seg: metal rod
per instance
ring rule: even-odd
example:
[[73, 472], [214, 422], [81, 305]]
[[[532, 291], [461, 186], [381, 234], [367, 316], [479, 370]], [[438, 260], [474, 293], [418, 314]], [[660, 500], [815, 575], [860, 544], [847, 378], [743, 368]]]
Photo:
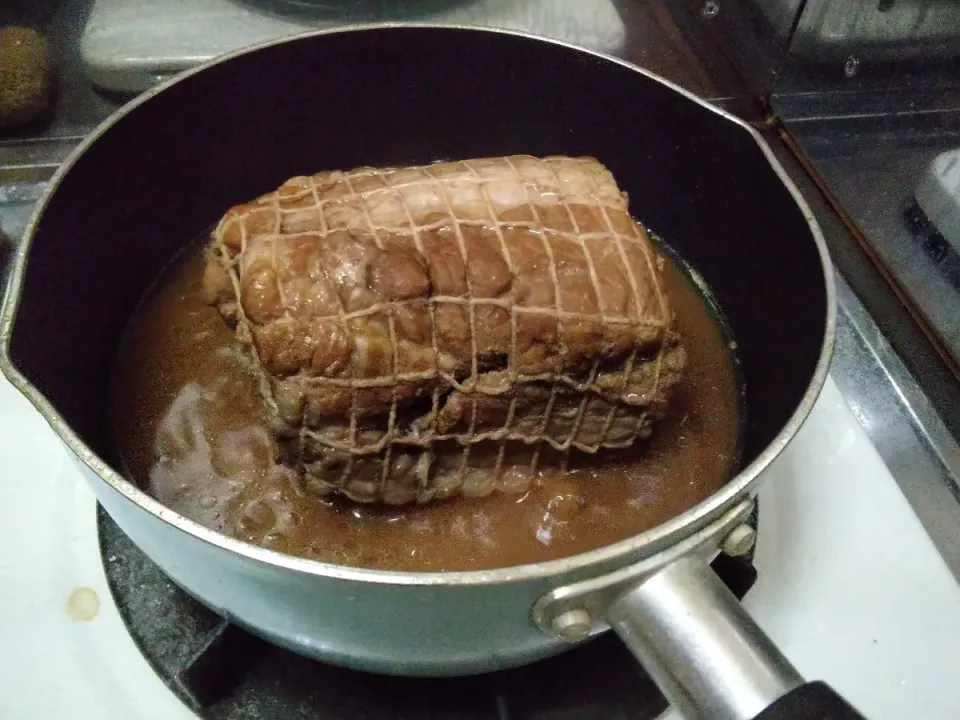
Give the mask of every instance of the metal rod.
[[642, 664], [674, 707], [690, 720], [703, 717], [719, 720], [750, 720], [785, 693], [803, 683], [802, 677], [760, 629], [729, 590], [698, 555], [676, 561], [613, 602], [608, 611], [607, 620]]

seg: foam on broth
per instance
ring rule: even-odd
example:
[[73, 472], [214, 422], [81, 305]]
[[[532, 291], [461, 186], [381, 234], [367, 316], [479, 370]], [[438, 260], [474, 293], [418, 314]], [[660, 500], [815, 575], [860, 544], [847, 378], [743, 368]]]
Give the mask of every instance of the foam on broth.
[[192, 247], [162, 274], [132, 320], [118, 354], [110, 410], [119, 458], [125, 475], [165, 505], [202, 524], [242, 540], [290, 554], [346, 565], [405, 571], [476, 570], [550, 560], [590, 550], [633, 536], [681, 513], [718, 489], [730, 474], [737, 442], [739, 393], [732, 356], [723, 333], [694, 284], [668, 259], [665, 271], [677, 326], [688, 352], [688, 367], [671, 404], [670, 416], [655, 428], [652, 439], [626, 452], [574, 459], [569, 472], [543, 475], [524, 496], [500, 494], [420, 506], [382, 508], [325, 501], [300, 491], [295, 476], [274, 464], [274, 449], [253, 375], [230, 330], [201, 296], [203, 265], [199, 247]]

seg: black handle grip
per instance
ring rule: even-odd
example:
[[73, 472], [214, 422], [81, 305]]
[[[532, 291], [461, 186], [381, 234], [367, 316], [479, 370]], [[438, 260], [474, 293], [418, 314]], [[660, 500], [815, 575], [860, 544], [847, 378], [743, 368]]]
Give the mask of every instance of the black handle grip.
[[814, 681], [796, 688], [780, 698], [753, 719], [755, 720], [866, 720], [863, 716], [825, 683], [820, 681]]

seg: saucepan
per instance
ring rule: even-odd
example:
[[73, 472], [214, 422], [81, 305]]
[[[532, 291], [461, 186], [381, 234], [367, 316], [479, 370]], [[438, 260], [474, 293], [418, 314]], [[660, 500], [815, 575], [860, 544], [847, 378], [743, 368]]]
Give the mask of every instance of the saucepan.
[[[834, 342], [834, 290], [829, 255], [810, 211], [758, 133], [743, 122], [635, 66], [554, 41], [498, 30], [404, 24], [311, 33], [237, 52], [185, 73], [129, 103], [87, 138], [56, 174], [30, 225], [11, 275], [2, 317], [2, 372], [41, 412], [74, 455], [102, 505], [135, 543], [184, 589], [217, 612], [273, 642], [324, 661], [381, 673], [436, 676], [486, 672], [538, 660], [612, 628], [622, 637], [671, 702], [687, 715], [722, 718], [859, 717], [825, 683], [806, 683], [751, 619], [707, 565], [722, 547], [735, 550], [750, 532], [743, 527], [766, 469], [796, 434], [822, 390]], [[121, 333], [146, 287], [184, 242], [211, 226], [223, 209], [305, 171], [513, 154], [595, 156], [612, 170], [638, 218], [669, 242], [710, 284], [737, 340], [747, 397], [741, 469], [723, 488], [688, 511], [631, 539], [564, 559], [486, 571], [411, 573], [356, 569], [296, 558], [243, 543], [196, 524], [160, 504], [112, 468], [106, 418], [108, 379]]]

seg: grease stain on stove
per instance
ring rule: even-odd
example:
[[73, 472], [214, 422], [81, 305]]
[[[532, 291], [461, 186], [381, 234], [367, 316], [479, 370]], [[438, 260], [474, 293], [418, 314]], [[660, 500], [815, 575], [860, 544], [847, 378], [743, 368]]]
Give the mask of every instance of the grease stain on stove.
[[77, 587], [70, 595], [67, 601], [67, 614], [69, 618], [75, 622], [88, 622], [93, 620], [97, 617], [100, 607], [100, 600], [98, 594], [93, 589], [86, 587]]

